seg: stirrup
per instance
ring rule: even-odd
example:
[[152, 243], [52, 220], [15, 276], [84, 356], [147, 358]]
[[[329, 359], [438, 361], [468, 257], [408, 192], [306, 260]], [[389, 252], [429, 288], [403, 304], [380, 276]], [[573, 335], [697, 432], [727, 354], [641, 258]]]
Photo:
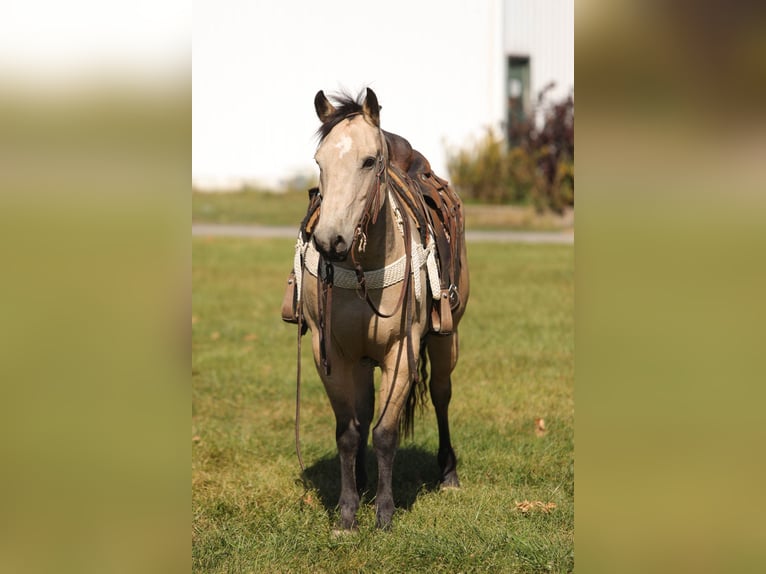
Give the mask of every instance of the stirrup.
[[452, 333], [453, 326], [452, 313], [450, 302], [450, 293], [448, 289], [442, 289], [438, 302], [434, 300], [431, 312], [431, 331], [436, 334], [441, 335], [448, 335]]
[[298, 324], [297, 303], [297, 283], [294, 271], [291, 271], [289, 275], [281, 309], [282, 320], [288, 323]]

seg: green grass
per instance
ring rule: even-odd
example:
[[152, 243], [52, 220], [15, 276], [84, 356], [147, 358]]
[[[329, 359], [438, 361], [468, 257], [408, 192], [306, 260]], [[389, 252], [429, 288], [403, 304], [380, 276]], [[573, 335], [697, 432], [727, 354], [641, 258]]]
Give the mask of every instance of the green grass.
[[207, 193], [192, 191], [192, 220], [196, 223], [234, 223], [268, 225], [288, 225], [297, 227], [305, 215], [308, 203], [308, 193], [304, 191], [292, 191], [283, 193], [259, 191], [244, 191], [225, 193]]
[[[226, 193], [216, 193], [192, 192], [192, 221], [198, 223], [281, 225], [298, 226], [305, 214], [308, 202], [307, 191], [294, 191], [279, 193], [252, 190]], [[573, 225], [573, 214], [559, 216], [553, 213], [538, 214], [532, 206], [473, 204], [465, 204], [466, 227], [470, 230], [501, 230], [505, 229], [551, 231], [571, 229]]]
[[[302, 448], [307, 470], [304, 488], [293, 445], [296, 328], [281, 322], [279, 312], [284, 283], [292, 260], [292, 241], [193, 238], [193, 402], [192, 406], [193, 566], [196, 572], [567, 572], [573, 571], [574, 476], [573, 399], [573, 251], [572, 246], [469, 244], [472, 285], [471, 301], [461, 326], [461, 358], [453, 378], [451, 422], [462, 487], [459, 491], [438, 491], [435, 454], [438, 440], [432, 406], [416, 417], [415, 439], [402, 443], [394, 466], [394, 492], [397, 509], [390, 533], [374, 529], [375, 461], [369, 460], [370, 489], [359, 511], [359, 532], [333, 536], [339, 472], [334, 439], [334, 418], [310, 357], [309, 343], [303, 349]], [[519, 513], [514, 504], [523, 500], [553, 502], [557, 507], [549, 513]], [[548, 434], [539, 438], [534, 431], [534, 417], [544, 417]]]

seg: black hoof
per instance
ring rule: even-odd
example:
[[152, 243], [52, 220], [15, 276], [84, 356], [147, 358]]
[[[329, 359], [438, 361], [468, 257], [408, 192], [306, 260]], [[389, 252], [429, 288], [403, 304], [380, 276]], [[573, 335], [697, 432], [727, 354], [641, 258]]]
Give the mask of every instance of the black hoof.
[[392, 523], [392, 519], [394, 512], [394, 507], [392, 503], [391, 505], [385, 504], [387, 505], [379, 506], [376, 510], [376, 527], [382, 530], [390, 530]]

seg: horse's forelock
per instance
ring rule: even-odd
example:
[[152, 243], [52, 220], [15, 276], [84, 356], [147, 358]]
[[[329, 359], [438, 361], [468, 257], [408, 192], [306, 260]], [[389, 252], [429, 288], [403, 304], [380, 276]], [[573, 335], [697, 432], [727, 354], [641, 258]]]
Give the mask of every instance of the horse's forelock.
[[320, 143], [324, 140], [338, 123], [345, 119], [363, 113], [363, 103], [366, 92], [364, 89], [355, 97], [347, 92], [340, 92], [335, 94], [331, 94], [330, 98], [333, 102], [335, 109], [327, 120], [321, 125], [317, 131], [317, 135]]

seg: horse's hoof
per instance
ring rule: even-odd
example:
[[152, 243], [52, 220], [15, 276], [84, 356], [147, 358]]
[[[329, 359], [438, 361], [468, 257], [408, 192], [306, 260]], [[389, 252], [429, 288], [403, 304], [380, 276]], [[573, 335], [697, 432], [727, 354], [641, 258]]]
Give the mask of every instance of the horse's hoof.
[[393, 504], [389, 505], [385, 504], [377, 508], [376, 513], [376, 528], [383, 530], [390, 530], [393, 516], [394, 512], [394, 508]]
[[440, 490], [457, 490], [461, 487], [457, 475], [454, 473], [452, 473], [445, 477], [440, 485]]
[[339, 525], [332, 528], [331, 533], [332, 538], [338, 538], [347, 536], [352, 535], [358, 533], [358, 526], [359, 525], [355, 524], [349, 528], [345, 528]]

